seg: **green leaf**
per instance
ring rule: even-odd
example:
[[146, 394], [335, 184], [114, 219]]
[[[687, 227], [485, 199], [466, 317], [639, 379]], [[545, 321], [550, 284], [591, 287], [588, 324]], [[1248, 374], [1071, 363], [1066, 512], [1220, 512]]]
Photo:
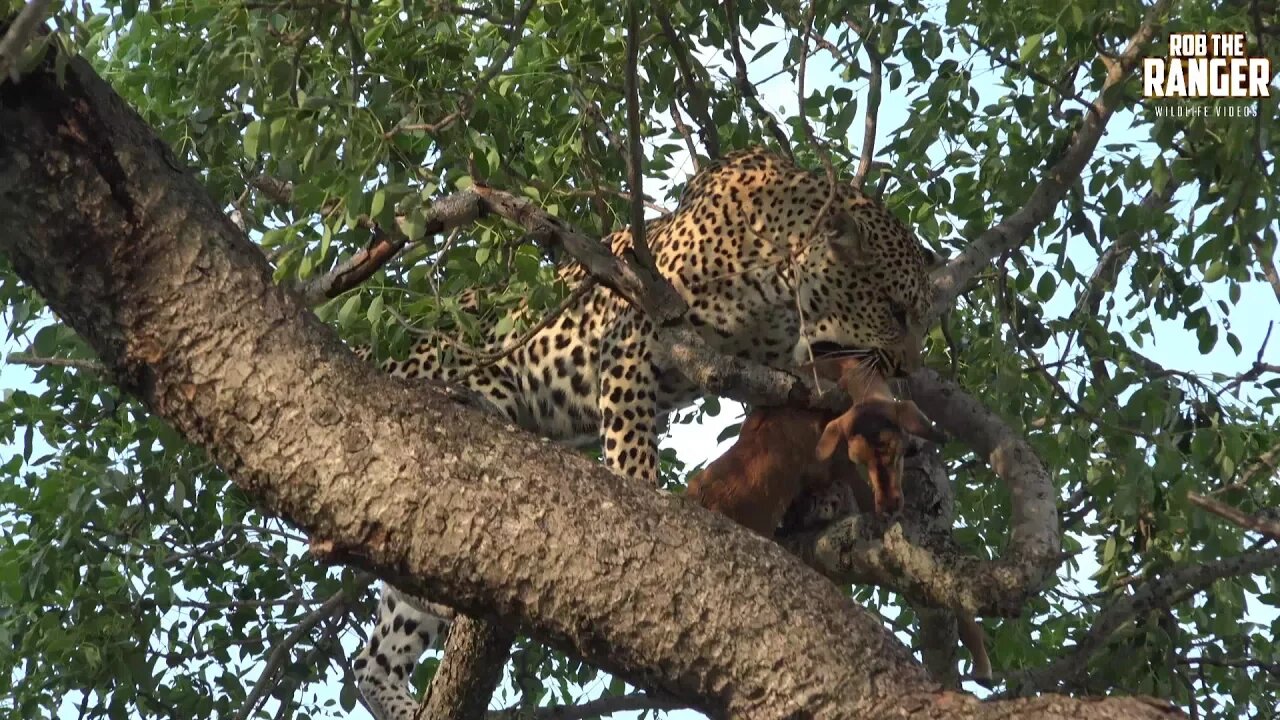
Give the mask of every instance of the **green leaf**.
[[350, 329], [356, 313], [360, 306], [361, 300], [358, 294], [353, 294], [344, 304], [338, 314], [338, 320], [339, 326], [345, 330]]
[[256, 159], [260, 148], [266, 138], [267, 132], [267, 127], [261, 120], [254, 120], [248, 126], [245, 131], [243, 148], [245, 156], [250, 159]]
[[1228, 267], [1223, 261], [1214, 261], [1204, 273], [1204, 281], [1206, 284], [1215, 282], [1221, 279], [1227, 273]]
[[1237, 356], [1241, 355], [1243, 351], [1243, 347], [1241, 342], [1237, 336], [1231, 332], [1227, 332], [1226, 339], [1229, 345]]
[[1019, 58], [1022, 63], [1027, 64], [1036, 54], [1040, 49], [1043, 38], [1043, 33], [1037, 33], [1027, 37], [1024, 41], [1019, 51]]
[[421, 207], [416, 207], [411, 210], [400, 224], [400, 228], [411, 242], [421, 239], [425, 234], [427, 220], [424, 212]]
[[59, 326], [55, 325], [49, 325], [37, 332], [32, 347], [34, 354], [41, 357], [53, 357], [56, 353], [58, 346]]
[[1057, 286], [1057, 282], [1054, 276], [1048, 272], [1040, 276], [1040, 279], [1037, 284], [1037, 295], [1042, 302], [1047, 302], [1051, 300], [1056, 291]]
[[339, 702], [344, 712], [349, 713], [353, 712], [358, 702], [358, 695], [359, 691], [354, 682], [344, 682], [340, 691]]
[[498, 319], [494, 327], [494, 334], [498, 337], [504, 337], [510, 333], [514, 328], [514, 316], [510, 314], [506, 314]]

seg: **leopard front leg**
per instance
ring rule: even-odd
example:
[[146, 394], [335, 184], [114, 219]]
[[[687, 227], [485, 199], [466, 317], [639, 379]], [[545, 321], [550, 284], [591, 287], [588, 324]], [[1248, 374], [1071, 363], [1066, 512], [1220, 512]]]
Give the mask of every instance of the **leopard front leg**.
[[627, 477], [657, 487], [659, 481], [656, 421], [657, 411], [657, 375], [651, 348], [652, 337], [647, 322], [627, 320], [617, 325], [602, 336], [599, 371], [600, 387], [601, 438], [606, 465]]

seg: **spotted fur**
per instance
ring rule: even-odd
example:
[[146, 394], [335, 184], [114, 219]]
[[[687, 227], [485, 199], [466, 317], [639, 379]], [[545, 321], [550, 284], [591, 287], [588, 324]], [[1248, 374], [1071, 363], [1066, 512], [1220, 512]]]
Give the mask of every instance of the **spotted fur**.
[[[689, 304], [687, 320], [716, 350], [767, 364], [790, 367], [808, 358], [811, 348], [820, 344], [874, 351], [889, 369], [912, 367], [918, 355], [923, 320], [932, 298], [926, 270], [934, 257], [905, 225], [876, 200], [845, 184], [837, 184], [832, 204], [825, 173], [814, 174], [765, 149], [732, 152], [688, 181], [676, 212], [648, 223], [646, 234], [658, 268]], [[609, 290], [597, 287], [517, 350], [490, 365], [477, 366], [464, 354], [445, 364], [441, 346], [423, 340], [406, 359], [385, 361], [382, 368], [396, 376], [461, 382], [488, 399], [516, 424], [544, 436], [576, 444], [601, 440], [607, 466], [629, 477], [656, 484], [658, 477], [657, 426], [664, 414], [696, 400], [701, 389], [662, 362], [654, 349], [654, 324]], [[356, 672], [364, 697], [380, 720], [410, 720], [415, 705], [404, 683], [422, 651], [438, 639], [438, 633], [405, 632], [405, 628], [446, 628], [448, 623], [423, 603], [387, 587], [372, 640], [356, 660]], [[626, 228], [608, 238], [615, 254], [629, 247], [632, 237]], [[560, 274], [570, 286], [584, 279], [583, 269], [569, 265]], [[489, 350], [502, 346], [491, 334]]]

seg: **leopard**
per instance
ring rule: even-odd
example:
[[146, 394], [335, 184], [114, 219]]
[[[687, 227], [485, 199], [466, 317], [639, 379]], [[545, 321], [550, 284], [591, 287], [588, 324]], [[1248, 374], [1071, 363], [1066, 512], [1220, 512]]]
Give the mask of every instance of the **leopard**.
[[[693, 173], [671, 213], [645, 221], [645, 234], [655, 267], [688, 304], [683, 320], [715, 351], [786, 370], [833, 349], [863, 353], [887, 374], [900, 376], [918, 366], [932, 292], [930, 273], [940, 260], [881, 200], [820, 170], [807, 169], [780, 152], [757, 146], [726, 154]], [[380, 369], [398, 378], [459, 384], [479, 396], [516, 426], [573, 447], [599, 446], [606, 466], [630, 480], [659, 487], [659, 430], [667, 415], [700, 399], [703, 389], [680, 373], [659, 346], [659, 325], [613, 290], [597, 283], [513, 349], [490, 327], [479, 344], [484, 363], [427, 336], [414, 343], [407, 357], [383, 360]], [[450, 627], [451, 610], [384, 584], [375, 628], [353, 663], [357, 684], [368, 708], [378, 720], [412, 720], [417, 706], [407, 686], [421, 654], [440, 643]], [[603, 239], [617, 257], [635, 257], [631, 229], [626, 226]], [[557, 278], [570, 288], [589, 281], [586, 271], [574, 262], [557, 269]], [[366, 347], [356, 353], [368, 361], [373, 351]]]

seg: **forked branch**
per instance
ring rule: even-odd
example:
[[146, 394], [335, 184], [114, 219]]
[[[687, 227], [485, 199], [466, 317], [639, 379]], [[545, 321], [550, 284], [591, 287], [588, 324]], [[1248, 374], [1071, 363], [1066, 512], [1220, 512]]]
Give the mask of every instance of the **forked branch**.
[[933, 278], [936, 296], [928, 317], [935, 319], [953, 305], [957, 297], [977, 273], [1006, 251], [1020, 246], [1030, 239], [1038, 226], [1051, 216], [1066, 195], [1071, 185], [1077, 182], [1106, 130], [1106, 125], [1119, 106], [1111, 90], [1126, 81], [1176, 0], [1158, 0], [1147, 12], [1139, 28], [1131, 36], [1124, 50], [1113, 60], [1106, 60], [1107, 73], [1101, 90], [1092, 102], [1074, 139], [1061, 158], [1036, 185], [1026, 203], [1020, 208], [983, 233]]

